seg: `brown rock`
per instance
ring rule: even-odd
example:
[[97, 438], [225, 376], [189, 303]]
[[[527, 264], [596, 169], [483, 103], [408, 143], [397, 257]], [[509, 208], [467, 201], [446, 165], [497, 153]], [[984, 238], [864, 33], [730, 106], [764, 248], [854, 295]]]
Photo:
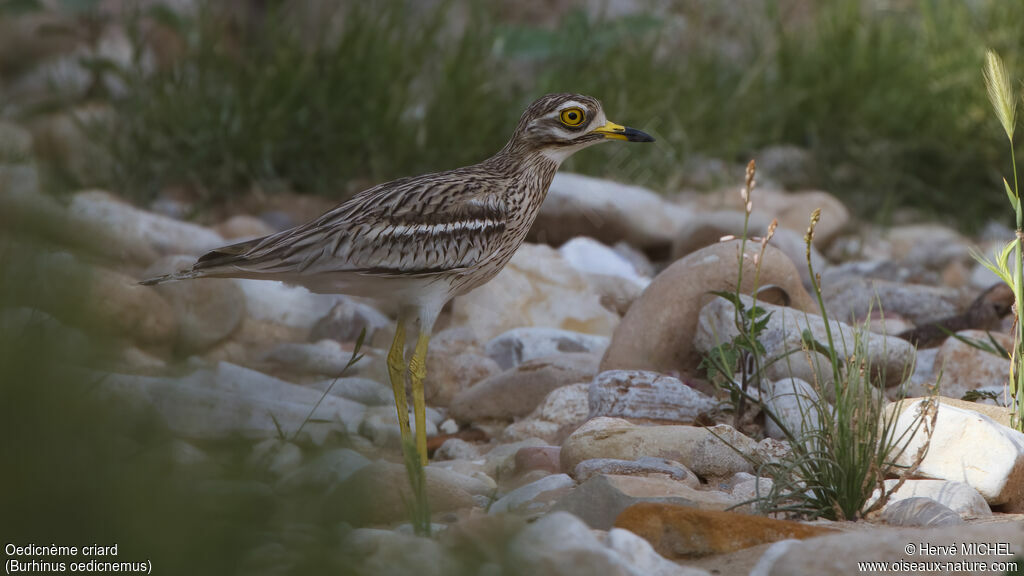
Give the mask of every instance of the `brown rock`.
[[[179, 323], [177, 345], [180, 350], [187, 352], [205, 351], [226, 338], [240, 325], [245, 313], [245, 302], [243, 293], [235, 282], [216, 279], [197, 279], [188, 281], [163, 284], [146, 288], [155, 291], [171, 305]], [[152, 277], [186, 268], [194, 262], [194, 257], [182, 255], [162, 257], [146, 270], [142, 277]]]
[[[696, 375], [701, 356], [692, 346], [701, 308], [715, 297], [710, 291], [734, 290], [739, 272], [738, 258], [739, 240], [721, 243], [699, 250], [676, 262], [656, 277], [644, 292], [633, 304], [615, 331], [599, 370], [638, 369], [692, 377]], [[817, 313], [817, 307], [802, 285], [795, 266], [782, 252], [769, 245], [761, 266], [760, 283], [762, 287], [772, 285], [785, 291], [792, 307], [802, 311]], [[749, 294], [753, 289], [755, 268], [749, 260], [744, 260], [742, 292]], [[748, 244], [747, 253], [752, 254], [759, 252], [759, 245]]]
[[[978, 349], [954, 338], [948, 338], [939, 349], [935, 361], [935, 367], [941, 367], [940, 393], [951, 398], [962, 398], [966, 392], [981, 388], [1000, 386], [1008, 380], [1010, 361], [1006, 358]], [[969, 330], [960, 332], [957, 335], [989, 344], [989, 336], [985, 331]], [[1002, 334], [992, 333], [992, 337], [1007, 350], [1012, 350], [1012, 337]]]
[[[778, 220], [780, 226], [801, 233], [806, 230], [811, 212], [816, 208], [822, 208], [822, 218], [815, 230], [815, 245], [819, 247], [827, 246], [845, 227], [849, 221], [849, 212], [843, 203], [827, 192], [814, 190], [794, 192], [786, 192], [781, 190], [757, 188], [752, 194], [754, 205], [754, 214], [769, 221], [774, 217]], [[732, 192], [725, 194], [708, 196], [701, 203], [709, 208], [728, 208], [743, 210], [743, 201], [738, 193]]]
[[697, 509], [679, 505], [655, 503], [638, 503], [622, 511], [614, 526], [626, 529], [644, 538], [662, 555], [668, 557], [692, 557], [726, 553], [766, 543], [789, 539], [805, 539], [833, 533], [832, 529], [789, 521], [722, 511]]
[[450, 406], [450, 416], [459, 421], [470, 422], [486, 419], [498, 419], [507, 420], [528, 415], [544, 400], [551, 391], [562, 386], [588, 381], [595, 375], [599, 359], [594, 355], [587, 353], [569, 353], [554, 355], [530, 361], [490, 377], [455, 395]]
[[521, 474], [534, 470], [542, 470], [554, 474], [560, 473], [560, 447], [556, 446], [527, 446], [518, 450], [515, 455], [515, 470], [517, 474]]

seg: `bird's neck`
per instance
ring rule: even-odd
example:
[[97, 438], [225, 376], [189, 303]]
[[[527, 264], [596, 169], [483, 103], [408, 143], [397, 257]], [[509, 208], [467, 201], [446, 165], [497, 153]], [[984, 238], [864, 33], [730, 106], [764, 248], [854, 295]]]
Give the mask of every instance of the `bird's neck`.
[[521, 174], [536, 172], [550, 172], [549, 181], [566, 157], [548, 153], [543, 149], [539, 149], [514, 137], [496, 154], [484, 162], [491, 171], [500, 173], [512, 179]]

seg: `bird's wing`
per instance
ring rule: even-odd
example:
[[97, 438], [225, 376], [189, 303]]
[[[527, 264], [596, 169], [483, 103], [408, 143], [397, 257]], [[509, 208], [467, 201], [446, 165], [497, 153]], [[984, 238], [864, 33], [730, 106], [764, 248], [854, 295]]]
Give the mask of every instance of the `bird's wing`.
[[494, 181], [468, 175], [453, 176], [449, 173], [393, 181], [365, 191], [311, 222], [277, 234], [217, 249], [201, 257], [194, 270], [227, 275], [233, 270], [246, 273], [311, 274], [347, 272], [381, 275], [412, 275], [467, 268], [484, 260], [494, 251], [496, 239], [505, 231], [507, 208]]

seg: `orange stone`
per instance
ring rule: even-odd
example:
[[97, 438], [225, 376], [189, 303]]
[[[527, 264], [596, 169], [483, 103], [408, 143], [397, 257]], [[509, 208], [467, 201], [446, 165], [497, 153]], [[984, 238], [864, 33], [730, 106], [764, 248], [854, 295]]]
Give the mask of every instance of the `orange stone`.
[[834, 533], [833, 529], [805, 524], [793, 521], [781, 520], [732, 512], [704, 510], [684, 506], [649, 502], [632, 505], [618, 516], [614, 526], [628, 530], [644, 538], [664, 557], [696, 557], [730, 552], [761, 544], [787, 539], [804, 539]]

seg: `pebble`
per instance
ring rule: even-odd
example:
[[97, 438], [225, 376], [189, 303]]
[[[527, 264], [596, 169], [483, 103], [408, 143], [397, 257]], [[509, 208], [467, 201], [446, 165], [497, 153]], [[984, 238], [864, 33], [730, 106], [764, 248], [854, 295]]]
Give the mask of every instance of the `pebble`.
[[591, 380], [596, 372], [599, 358], [589, 353], [563, 353], [530, 361], [490, 377], [461, 392], [454, 397], [450, 406], [450, 415], [458, 421], [467, 422], [488, 419], [511, 420], [516, 417], [528, 416], [553, 390], [559, 387]]
[[610, 529], [624, 510], [639, 502], [655, 502], [676, 504], [693, 508], [724, 510], [740, 503], [722, 491], [694, 489], [683, 482], [672, 480], [663, 476], [633, 476], [597, 474], [589, 478], [556, 505], [556, 509], [570, 511], [595, 529]]
[[494, 502], [488, 511], [489, 514], [495, 514], [509, 512], [531, 515], [538, 515], [547, 511], [561, 498], [570, 492], [575, 485], [575, 481], [569, 476], [565, 474], [552, 474], [515, 489]]
[[547, 327], [523, 327], [510, 330], [488, 341], [486, 345], [486, 353], [503, 371], [528, 361], [560, 353], [585, 352], [601, 355], [607, 347], [610, 340], [606, 337]]
[[719, 405], [718, 401], [682, 383], [679, 379], [649, 371], [631, 370], [603, 371], [594, 378], [589, 388], [590, 417], [602, 416], [656, 420], [683, 423], [693, 423], [700, 415], [714, 412]]
[[749, 456], [755, 454], [757, 443], [727, 425], [720, 425], [709, 428], [679, 425], [647, 426], [638, 426], [621, 419], [600, 417], [591, 420], [575, 431], [562, 445], [561, 460], [563, 470], [573, 470], [582, 461], [595, 458], [607, 458], [633, 460], [647, 455], [678, 461], [700, 477], [727, 477], [739, 471], [749, 472], [753, 470], [751, 463], [736, 451]]
[[623, 460], [608, 458], [598, 458], [581, 461], [574, 469], [573, 476], [579, 483], [583, 483], [592, 477], [598, 475], [617, 475], [651, 477], [663, 477], [680, 482], [691, 488], [696, 489], [700, 488], [700, 481], [695, 474], [678, 462], [661, 458], [644, 456], [634, 460]]

